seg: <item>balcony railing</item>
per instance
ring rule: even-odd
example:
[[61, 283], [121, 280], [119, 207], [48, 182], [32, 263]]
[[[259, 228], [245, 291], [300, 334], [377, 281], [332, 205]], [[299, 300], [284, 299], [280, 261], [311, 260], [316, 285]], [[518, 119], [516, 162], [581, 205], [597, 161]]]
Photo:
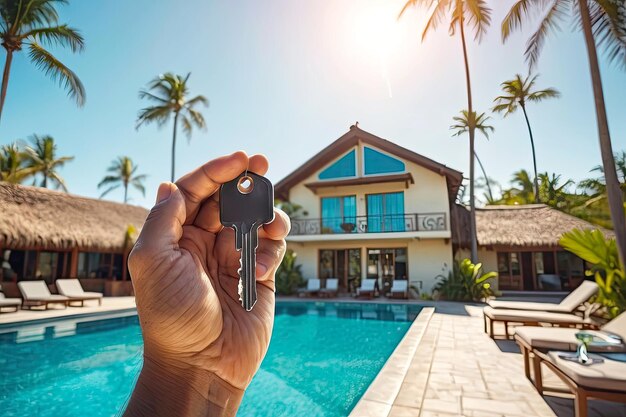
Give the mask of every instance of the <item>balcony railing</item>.
[[292, 219], [291, 235], [304, 235], [370, 233], [405, 232], [428, 231], [443, 231], [447, 230], [447, 226], [446, 213], [423, 213], [415, 214], [387, 215], [372, 215], [332, 218], [312, 219]]

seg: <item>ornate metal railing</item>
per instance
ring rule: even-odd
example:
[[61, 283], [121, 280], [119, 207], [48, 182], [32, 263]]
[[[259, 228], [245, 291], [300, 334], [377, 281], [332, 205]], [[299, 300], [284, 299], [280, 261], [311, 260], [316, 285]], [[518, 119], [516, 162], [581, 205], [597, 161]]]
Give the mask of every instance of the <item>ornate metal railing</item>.
[[390, 215], [372, 215], [332, 218], [312, 219], [292, 219], [291, 235], [347, 234], [354, 233], [375, 233], [398, 232], [433, 231], [444, 231], [448, 229], [446, 213], [412, 213], [414, 214]]

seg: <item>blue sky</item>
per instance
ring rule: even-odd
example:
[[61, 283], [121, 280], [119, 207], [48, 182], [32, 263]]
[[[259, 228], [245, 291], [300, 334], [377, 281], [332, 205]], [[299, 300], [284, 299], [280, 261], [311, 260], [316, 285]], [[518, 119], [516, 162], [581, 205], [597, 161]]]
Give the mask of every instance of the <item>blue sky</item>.
[[[128, 154], [148, 177], [146, 198], [131, 190], [131, 203], [151, 207], [159, 182], [170, 179], [171, 124], [160, 130], [154, 125], [135, 131], [136, 112], [144, 105], [136, 94], [150, 79], [163, 72], [191, 73], [191, 93], [207, 95], [212, 104], [204, 112], [208, 125], [207, 131], [196, 131], [188, 144], [183, 138], [177, 147], [177, 172], [178, 176], [214, 157], [242, 149], [250, 153], [265, 153], [270, 160], [269, 179], [278, 181], [339, 136], [358, 120], [364, 129], [466, 173], [468, 169], [467, 138], [450, 137], [451, 117], [467, 105], [460, 42], [443, 28], [420, 41], [425, 14], [416, 10], [395, 21], [403, 0], [294, 0], [217, 2], [202, 0], [173, 1], [157, 0], [77, 0], [60, 10], [61, 21], [80, 29], [86, 40], [86, 51], [75, 55], [63, 50], [53, 51], [83, 79], [87, 93], [86, 107], [78, 109], [66, 95], [29, 62], [25, 53], [16, 54], [0, 129], [0, 145], [36, 134], [51, 134], [57, 141], [60, 155], [76, 156], [62, 171], [71, 193], [98, 197], [97, 185], [113, 158]], [[549, 39], [539, 63], [539, 87], [557, 87], [564, 97], [528, 108], [535, 133], [539, 170], [559, 173], [576, 181], [589, 175], [589, 170], [600, 162], [593, 100], [583, 38], [565, 22], [562, 31]], [[486, 112], [499, 92], [499, 83], [527, 70], [523, 57], [524, 45], [534, 24], [502, 46], [499, 26], [513, 0], [490, 1], [494, 8], [492, 28], [481, 44], [471, 43], [469, 49], [475, 108]], [[488, 141], [480, 137], [476, 148], [490, 176], [506, 186], [514, 170], [532, 167], [530, 145], [521, 113], [504, 119], [497, 115], [490, 120], [497, 130]], [[601, 65], [614, 150], [626, 149], [626, 72], [602, 60]], [[115, 191], [106, 198], [121, 201], [123, 192]]]

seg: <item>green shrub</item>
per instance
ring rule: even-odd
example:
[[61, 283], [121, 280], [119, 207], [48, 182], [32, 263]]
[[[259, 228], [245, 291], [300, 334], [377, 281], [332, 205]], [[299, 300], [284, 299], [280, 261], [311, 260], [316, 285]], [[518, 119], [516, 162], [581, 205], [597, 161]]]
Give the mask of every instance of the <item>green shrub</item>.
[[276, 289], [277, 294], [282, 295], [290, 295], [296, 292], [298, 288], [304, 284], [304, 280], [301, 271], [301, 265], [297, 265], [295, 264], [297, 257], [296, 253], [292, 250], [288, 249], [285, 254], [283, 260], [279, 266], [275, 275]]
[[599, 287], [599, 291], [594, 301], [605, 307], [610, 317], [614, 318], [626, 309], [626, 273], [620, 262], [615, 239], [606, 239], [603, 233], [598, 230], [573, 230], [563, 234], [559, 242], [562, 247], [578, 256], [591, 264], [592, 268], [584, 272], [588, 276], [593, 276]]
[[481, 275], [482, 263], [474, 264], [468, 259], [464, 259], [461, 261], [454, 260], [453, 268], [447, 276], [441, 275], [437, 276], [440, 280], [435, 286], [433, 290], [433, 295], [440, 299], [459, 301], [478, 301], [493, 295], [490, 284], [485, 281], [498, 275], [494, 272], [489, 272]]

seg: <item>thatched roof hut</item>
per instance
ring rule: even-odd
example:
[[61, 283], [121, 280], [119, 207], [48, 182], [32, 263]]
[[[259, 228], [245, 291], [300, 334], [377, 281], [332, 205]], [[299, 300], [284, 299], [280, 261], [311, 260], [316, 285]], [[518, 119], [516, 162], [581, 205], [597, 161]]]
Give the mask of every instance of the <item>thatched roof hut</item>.
[[36, 187], [0, 183], [0, 247], [19, 248], [41, 248], [63, 250], [78, 248], [99, 251], [122, 251], [128, 243], [126, 235], [130, 225], [140, 231], [148, 212], [145, 208], [78, 196]]
[[[530, 204], [526, 205], [501, 205], [487, 206], [476, 210], [477, 235], [478, 245], [483, 246], [538, 247], [557, 247], [559, 240], [563, 233], [576, 229], [599, 229], [608, 237], [614, 237], [614, 233], [611, 231], [543, 204]], [[453, 215], [456, 224], [453, 228], [453, 239], [454, 243], [467, 248], [469, 240], [469, 211], [464, 207], [455, 204], [453, 208]]]

